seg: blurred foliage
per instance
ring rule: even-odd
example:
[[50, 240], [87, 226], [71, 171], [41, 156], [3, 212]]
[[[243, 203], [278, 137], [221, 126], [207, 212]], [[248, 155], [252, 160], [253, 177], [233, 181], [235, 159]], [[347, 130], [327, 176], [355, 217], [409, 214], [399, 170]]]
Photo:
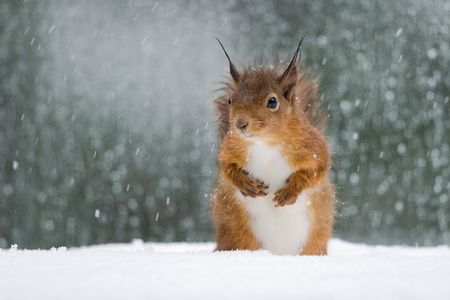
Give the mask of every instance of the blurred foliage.
[[18, 244], [20, 248], [44, 248], [112, 242], [127, 242], [134, 238], [157, 241], [202, 241], [214, 239], [207, 198], [215, 182], [217, 146], [211, 102], [227, 68], [227, 61], [213, 36], [219, 36], [237, 66], [278, 57], [289, 60], [301, 34], [308, 27], [309, 33], [302, 49], [303, 64], [321, 79], [321, 97], [329, 111], [328, 133], [335, 156], [332, 175], [341, 204], [334, 235], [348, 240], [368, 243], [433, 245], [450, 243], [449, 217], [450, 162], [449, 43], [450, 5], [444, 2], [339, 0], [331, 1], [253, 1], [126, 1], [50, 1], [0, 1], [0, 248]]

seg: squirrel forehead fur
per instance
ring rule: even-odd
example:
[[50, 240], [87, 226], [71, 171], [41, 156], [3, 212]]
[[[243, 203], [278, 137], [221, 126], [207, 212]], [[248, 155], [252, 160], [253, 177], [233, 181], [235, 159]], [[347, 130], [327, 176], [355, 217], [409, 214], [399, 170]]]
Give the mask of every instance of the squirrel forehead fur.
[[235, 84], [235, 87], [232, 92], [231, 98], [236, 101], [240, 102], [255, 101], [263, 101], [261, 98], [271, 93], [277, 88], [276, 83], [277, 79], [279, 76], [275, 69], [263, 68], [256, 69], [249, 67], [244, 70], [238, 84]]

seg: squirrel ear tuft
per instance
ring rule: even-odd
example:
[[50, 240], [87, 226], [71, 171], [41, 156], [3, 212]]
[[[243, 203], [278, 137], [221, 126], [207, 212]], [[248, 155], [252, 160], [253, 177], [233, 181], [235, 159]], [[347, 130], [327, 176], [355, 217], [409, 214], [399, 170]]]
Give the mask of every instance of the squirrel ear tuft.
[[298, 78], [299, 69], [298, 62], [301, 58], [301, 54], [300, 49], [302, 43], [307, 33], [307, 31], [305, 31], [302, 35], [297, 49], [290, 63], [282, 75], [278, 78], [278, 82], [283, 86], [284, 92], [284, 97], [288, 99], [288, 95], [292, 94], [290, 92], [297, 82]]
[[216, 38], [223, 50], [229, 62], [230, 68], [230, 73], [232, 77], [236, 84], [237, 83], [238, 83], [240, 76], [240, 75], [235, 66], [230, 59], [224, 47], [218, 38], [216, 36]]

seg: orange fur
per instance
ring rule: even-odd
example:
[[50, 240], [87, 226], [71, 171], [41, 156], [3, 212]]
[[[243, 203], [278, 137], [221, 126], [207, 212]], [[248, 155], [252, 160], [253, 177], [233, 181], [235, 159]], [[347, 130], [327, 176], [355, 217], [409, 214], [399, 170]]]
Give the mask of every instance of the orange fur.
[[[274, 196], [274, 205], [281, 207], [294, 204], [301, 193], [306, 189], [310, 189], [312, 202], [306, 207], [310, 224], [307, 242], [298, 253], [304, 255], [327, 255], [327, 243], [332, 231], [332, 226], [335, 209], [334, 187], [328, 178], [328, 171], [331, 164], [330, 152], [322, 130], [326, 119], [316, 99], [317, 81], [307, 79], [308, 72], [298, 73], [297, 51], [291, 63], [283, 72], [277, 68], [247, 68], [240, 74], [230, 61], [233, 82], [228, 84], [221, 90], [225, 93], [215, 101], [219, 120], [219, 131], [222, 142], [219, 154], [219, 177], [213, 198], [212, 216], [216, 227], [217, 250], [234, 250], [239, 249], [256, 250], [262, 248], [249, 223], [249, 216], [244, 206], [236, 195], [239, 191], [243, 196], [255, 198], [267, 195], [267, 185], [257, 178], [251, 178], [246, 170], [248, 162], [248, 149], [255, 142], [261, 141], [268, 145], [278, 147], [283, 158], [293, 171], [287, 180], [285, 185], [277, 190]], [[270, 107], [268, 103], [274, 99], [277, 103], [277, 107]]]

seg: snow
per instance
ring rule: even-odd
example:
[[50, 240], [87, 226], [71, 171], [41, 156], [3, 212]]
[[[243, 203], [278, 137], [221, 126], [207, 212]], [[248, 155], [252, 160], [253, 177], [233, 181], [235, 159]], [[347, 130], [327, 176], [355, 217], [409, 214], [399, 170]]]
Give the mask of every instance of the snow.
[[69, 249], [63, 248], [48, 250], [19, 250], [15, 247], [0, 251], [0, 299], [197, 299], [360, 299], [450, 299], [450, 291], [448, 287], [450, 275], [450, 250], [448, 246], [429, 248], [416, 248], [396, 246], [370, 246], [345, 242], [337, 239], [332, 239], [329, 244], [329, 255], [322, 257], [290, 256], [277, 256], [265, 251], [212, 252], [215, 243], [175, 243], [169, 244], [147, 243], [137, 240], [130, 244], [112, 244]]

